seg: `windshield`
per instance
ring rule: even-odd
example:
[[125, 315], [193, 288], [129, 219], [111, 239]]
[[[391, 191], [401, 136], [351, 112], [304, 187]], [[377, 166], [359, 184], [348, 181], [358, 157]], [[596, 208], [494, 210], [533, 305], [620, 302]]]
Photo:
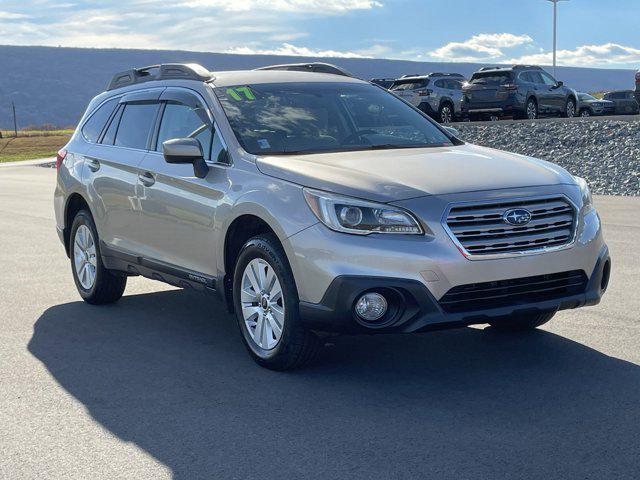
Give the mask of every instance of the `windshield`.
[[410, 148], [452, 145], [450, 139], [437, 127], [421, 114], [393, 95], [373, 85], [352, 83], [315, 83], [289, 83], [246, 85], [216, 88], [215, 92], [222, 105], [238, 141], [247, 152], [258, 155], [397, 148]]
[[579, 93], [578, 95], [580, 100], [597, 100], [596, 98], [591, 95], [584, 93]]

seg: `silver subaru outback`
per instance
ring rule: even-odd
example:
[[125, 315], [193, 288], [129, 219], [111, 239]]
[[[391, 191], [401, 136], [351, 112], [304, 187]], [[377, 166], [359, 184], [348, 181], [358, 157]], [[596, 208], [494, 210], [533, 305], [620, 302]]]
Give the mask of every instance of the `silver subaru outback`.
[[558, 310], [597, 304], [607, 287], [611, 262], [586, 182], [549, 162], [468, 144], [435, 123], [422, 112], [380, 88], [352, 77], [321, 73], [271, 70], [211, 73], [199, 65], [165, 64], [118, 73], [105, 91], [92, 100], [69, 143], [57, 155], [58, 174], [54, 201], [58, 233], [70, 258], [73, 277], [81, 297], [91, 305], [115, 302], [122, 296], [129, 276], [140, 275], [181, 287], [216, 294], [237, 317], [241, 337], [250, 355], [261, 365], [274, 369], [294, 369], [313, 358], [325, 333], [405, 333], [482, 324], [510, 330], [532, 329], [550, 320]]

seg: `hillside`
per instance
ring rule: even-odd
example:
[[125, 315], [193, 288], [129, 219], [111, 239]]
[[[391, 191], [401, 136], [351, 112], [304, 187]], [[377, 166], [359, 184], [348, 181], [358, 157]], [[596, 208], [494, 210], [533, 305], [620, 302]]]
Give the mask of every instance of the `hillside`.
[[[166, 62], [197, 62], [212, 70], [227, 70], [253, 68], [269, 64], [320, 60], [342, 66], [361, 78], [384, 77], [395, 77], [409, 73], [425, 73], [433, 71], [443, 71], [459, 73], [468, 76], [482, 65], [476, 64], [432, 63], [377, 59], [325, 59], [297, 57], [249, 55], [157, 50], [96, 49], [8, 46], [0, 46], [0, 128], [12, 128], [11, 101], [15, 101], [19, 128], [28, 125], [50, 123], [61, 126], [72, 125], [77, 122], [88, 102], [97, 93], [104, 90], [113, 73], [128, 68]], [[568, 85], [583, 91], [598, 91], [632, 87], [634, 71], [628, 70], [558, 67], [558, 77]]]

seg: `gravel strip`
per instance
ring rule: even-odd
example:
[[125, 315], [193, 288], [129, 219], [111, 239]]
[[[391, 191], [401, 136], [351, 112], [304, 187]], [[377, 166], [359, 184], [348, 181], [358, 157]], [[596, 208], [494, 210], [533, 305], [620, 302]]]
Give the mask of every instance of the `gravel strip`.
[[631, 122], [607, 120], [597, 120], [581, 122], [548, 122], [488, 123], [484, 125], [467, 125], [459, 123], [451, 125], [459, 130], [462, 138], [471, 143], [523, 154], [553, 162], [565, 168], [571, 173], [586, 178], [593, 194], [640, 196], [640, 120]]

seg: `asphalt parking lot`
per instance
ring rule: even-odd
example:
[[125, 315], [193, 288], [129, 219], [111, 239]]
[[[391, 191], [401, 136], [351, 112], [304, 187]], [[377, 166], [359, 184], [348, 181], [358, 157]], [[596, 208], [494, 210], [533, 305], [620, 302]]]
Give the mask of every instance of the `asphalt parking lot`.
[[12, 479], [200, 479], [307, 478], [330, 479], [464, 479], [533, 478], [564, 479], [638, 479], [640, 466], [640, 261], [636, 252], [640, 230], [640, 197], [596, 197], [614, 264], [609, 292], [599, 306], [560, 313], [540, 331], [523, 334], [500, 334], [488, 328], [469, 328], [407, 336], [342, 337], [331, 341], [314, 367], [290, 373], [275, 373], [255, 366], [243, 349], [234, 320], [212, 299], [141, 278], [131, 279], [124, 298], [113, 306], [95, 307], [84, 304], [76, 292], [67, 259], [55, 233], [52, 205], [55, 170], [27, 166], [0, 168], [0, 454], [0, 478]]

